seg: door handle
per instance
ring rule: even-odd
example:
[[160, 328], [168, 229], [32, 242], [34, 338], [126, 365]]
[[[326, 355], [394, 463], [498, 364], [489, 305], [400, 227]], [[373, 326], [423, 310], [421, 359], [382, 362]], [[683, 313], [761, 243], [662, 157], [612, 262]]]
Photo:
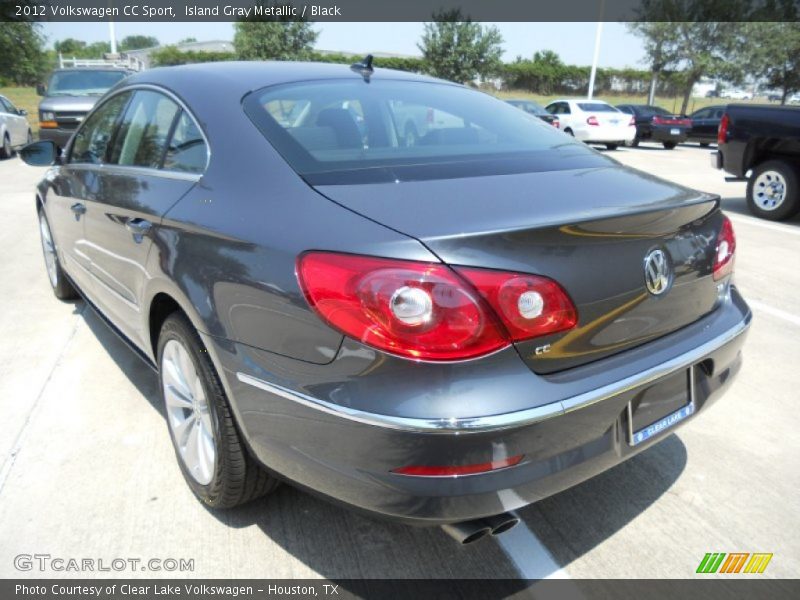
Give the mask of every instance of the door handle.
[[143, 237], [148, 234], [152, 227], [152, 223], [147, 220], [138, 218], [127, 220], [125, 225], [127, 230], [132, 234], [135, 242], [140, 243]]
[[77, 219], [82, 215], [86, 213], [86, 207], [82, 202], [78, 202], [72, 205], [71, 205], [70, 209], [73, 213]]

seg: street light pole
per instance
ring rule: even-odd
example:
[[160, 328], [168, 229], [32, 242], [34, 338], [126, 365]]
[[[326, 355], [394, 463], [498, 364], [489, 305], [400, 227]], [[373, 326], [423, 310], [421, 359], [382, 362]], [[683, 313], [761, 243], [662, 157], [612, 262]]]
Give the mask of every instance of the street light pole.
[[599, 20], [597, 24], [593, 59], [590, 76], [587, 98], [592, 100], [593, 96], [596, 76], [597, 67], [599, 60], [600, 45], [602, 33], [604, 8], [605, 0], [600, 0], [600, 5]]
[[117, 54], [117, 48], [115, 32], [115, 27], [114, 22], [110, 20], [109, 22], [109, 26], [110, 44], [111, 54]]

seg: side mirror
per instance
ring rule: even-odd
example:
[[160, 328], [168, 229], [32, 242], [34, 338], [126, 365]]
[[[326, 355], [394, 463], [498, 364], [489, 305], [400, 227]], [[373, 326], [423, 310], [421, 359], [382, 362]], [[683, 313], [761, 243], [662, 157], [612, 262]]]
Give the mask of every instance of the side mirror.
[[51, 166], [60, 163], [59, 150], [55, 143], [49, 140], [45, 140], [32, 143], [25, 146], [19, 151], [19, 156], [27, 165], [40, 167], [45, 166]]
[[36, 85], [36, 93], [40, 96], [45, 96], [46, 94], [46, 88], [44, 84], [40, 83]]
[[27, 110], [23, 109], [18, 109], [18, 111], [17, 111], [19, 116], [27, 116], [28, 113]]

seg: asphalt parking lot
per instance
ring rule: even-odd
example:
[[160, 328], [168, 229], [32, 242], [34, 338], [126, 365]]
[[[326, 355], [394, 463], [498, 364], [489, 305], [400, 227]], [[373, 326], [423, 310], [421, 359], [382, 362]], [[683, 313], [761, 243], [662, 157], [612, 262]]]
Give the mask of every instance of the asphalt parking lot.
[[608, 153], [623, 163], [695, 188], [720, 194], [737, 231], [736, 282], [753, 307], [754, 318], [739, 379], [724, 399], [656, 446], [595, 479], [520, 511], [524, 523], [502, 536], [461, 548], [437, 529], [418, 529], [369, 520], [284, 485], [268, 498], [229, 512], [209, 512], [196, 501], [180, 476], [162, 414], [155, 375], [110, 332], [82, 302], [61, 303], [51, 295], [42, 259], [34, 208], [34, 185], [43, 172], [14, 159], [0, 162], [0, 199], [5, 215], [0, 241], [5, 256], [0, 284], [0, 408], [0, 577], [91, 577], [93, 572], [17, 571], [13, 557], [24, 553], [66, 558], [195, 559], [192, 573], [121, 571], [120, 576], [262, 577], [393, 578], [567, 577], [576, 578], [690, 578], [706, 552], [767, 552], [775, 554], [763, 577], [796, 577], [800, 570], [800, 440], [797, 423], [800, 390], [800, 218], [776, 225], [747, 215], [743, 183], [725, 183], [722, 173], [709, 167], [708, 150], [686, 145], [671, 151], [648, 145]]

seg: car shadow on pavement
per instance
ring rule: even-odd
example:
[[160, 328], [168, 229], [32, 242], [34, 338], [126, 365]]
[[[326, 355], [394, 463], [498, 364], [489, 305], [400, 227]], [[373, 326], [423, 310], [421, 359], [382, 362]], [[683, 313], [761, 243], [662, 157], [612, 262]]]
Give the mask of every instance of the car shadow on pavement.
[[[672, 434], [660, 443], [612, 469], [581, 484], [519, 511], [523, 522], [500, 538], [487, 537], [471, 545], [461, 546], [436, 527], [413, 527], [375, 519], [330, 503], [289, 485], [282, 485], [271, 495], [233, 510], [221, 511], [208, 509], [208, 514], [233, 529], [257, 526], [273, 542], [318, 574], [330, 579], [427, 579], [534, 579], [549, 576], [612, 536], [646, 510], [668, 490], [684, 470], [687, 453], [679, 438]], [[164, 415], [156, 375], [89, 307], [78, 304], [76, 308], [94, 335], [143, 397], [159, 414]], [[504, 586], [501, 596], [516, 592]], [[529, 584], [519, 581], [520, 590]], [[253, 576], [270, 576], [268, 571]]]

